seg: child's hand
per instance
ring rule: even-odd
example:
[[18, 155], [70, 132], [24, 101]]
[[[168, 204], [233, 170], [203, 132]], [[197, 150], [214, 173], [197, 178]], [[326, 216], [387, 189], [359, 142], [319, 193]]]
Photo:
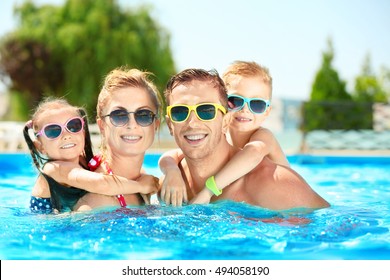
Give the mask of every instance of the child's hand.
[[196, 195], [190, 202], [190, 204], [207, 204], [209, 203], [211, 198], [213, 195], [213, 194], [210, 190], [205, 187], [205, 188]]
[[142, 199], [143, 197], [144, 202], [146, 205], [150, 205], [151, 204], [150, 199], [150, 195], [145, 194], [141, 194]]
[[157, 193], [159, 186], [159, 180], [158, 178], [151, 175], [142, 174], [137, 180], [138, 183], [142, 185], [140, 192], [142, 194], [153, 194]]
[[163, 181], [161, 190], [160, 197], [164, 202], [165, 200], [166, 205], [178, 206], [182, 206], [182, 203], [188, 201], [187, 191], [186, 190], [186, 186], [179, 168], [171, 168], [167, 173]]

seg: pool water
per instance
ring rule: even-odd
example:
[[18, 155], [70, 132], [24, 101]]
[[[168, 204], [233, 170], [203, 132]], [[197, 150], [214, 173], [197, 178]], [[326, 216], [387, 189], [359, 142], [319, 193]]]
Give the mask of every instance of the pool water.
[[[390, 158], [334, 157], [311, 157], [298, 155], [289, 157], [292, 167], [302, 175], [317, 192], [332, 204], [331, 208], [317, 210], [307, 214], [280, 213], [242, 203], [225, 201], [207, 205], [191, 205], [178, 208], [155, 205], [122, 209], [108, 209], [97, 212], [50, 215], [31, 214], [28, 207], [31, 188], [37, 175], [31, 163], [29, 156], [25, 154], [0, 154], [0, 259], [38, 259], [111, 260], [139, 259], [190, 260], [232, 259], [305, 260], [309, 259], [322, 260], [332, 260], [347, 259], [353, 260], [390, 259]], [[156, 175], [161, 174], [156, 165], [159, 155], [151, 154], [146, 157], [145, 169]]]

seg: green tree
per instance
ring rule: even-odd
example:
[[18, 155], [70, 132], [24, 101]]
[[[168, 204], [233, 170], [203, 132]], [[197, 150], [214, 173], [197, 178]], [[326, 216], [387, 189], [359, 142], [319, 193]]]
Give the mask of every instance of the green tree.
[[386, 93], [389, 102], [390, 96], [390, 68], [386, 67], [387, 66], [382, 66], [380, 70], [380, 82], [382, 86], [382, 87]]
[[382, 87], [387, 97], [387, 102], [390, 102], [390, 68], [386, 67], [387, 66], [382, 66], [380, 70], [379, 80]]
[[387, 102], [387, 95], [379, 79], [375, 75], [371, 67], [371, 61], [369, 53], [366, 55], [362, 68], [362, 71], [360, 75], [356, 77], [355, 82], [355, 89], [353, 95], [354, 99], [359, 102]]
[[[20, 23], [17, 29], [3, 38], [0, 44], [0, 75], [10, 77], [12, 93], [18, 92], [20, 96], [17, 100], [24, 99], [29, 109], [47, 95], [65, 96], [73, 104], [87, 107], [90, 117], [95, 115], [97, 96], [104, 77], [110, 70], [124, 65], [152, 72], [155, 76], [155, 82], [162, 91], [169, 77], [175, 72], [175, 68], [170, 47], [170, 34], [150, 16], [151, 6], [141, 6], [131, 9], [125, 9], [119, 6], [116, 0], [67, 0], [63, 6], [44, 5], [39, 7], [28, 1], [15, 9], [15, 13], [18, 17]], [[29, 112], [24, 112], [24, 117]]]
[[360, 129], [372, 127], [372, 108], [371, 103], [354, 102], [351, 96], [346, 89], [346, 83], [339, 78], [338, 72], [334, 69], [332, 64], [334, 57], [334, 51], [331, 39], [328, 39], [328, 49], [322, 54], [322, 64], [314, 79], [311, 92], [310, 101], [305, 103], [303, 107], [303, 122], [302, 127], [303, 131], [308, 131], [318, 129], [323, 129], [327, 130], [334, 129]]
[[351, 100], [351, 96], [347, 93], [346, 88], [346, 83], [339, 78], [338, 72], [334, 69], [332, 64], [334, 57], [334, 50], [332, 40], [328, 38], [328, 48], [322, 55], [322, 63], [321, 67], [317, 73], [312, 87], [311, 95], [310, 99], [313, 101], [330, 101]]

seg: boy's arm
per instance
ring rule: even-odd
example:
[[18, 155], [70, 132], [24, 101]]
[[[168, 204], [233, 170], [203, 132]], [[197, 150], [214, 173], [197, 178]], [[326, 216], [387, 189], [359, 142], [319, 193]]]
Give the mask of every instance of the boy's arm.
[[[253, 141], [246, 144], [242, 150], [237, 153], [227, 162], [223, 168], [219, 170], [217, 174], [214, 175], [215, 182], [218, 189], [221, 190], [236, 180], [248, 173], [256, 167], [263, 159], [269, 152], [269, 150], [264, 142], [260, 141]], [[191, 204], [195, 204], [208, 203], [213, 195], [213, 194], [209, 189], [205, 187], [195, 198], [191, 200]]]
[[[229, 161], [218, 173], [214, 175], [214, 178], [217, 188], [221, 190], [233, 182], [251, 171], [262, 161], [265, 156], [271, 157], [271, 159], [278, 159], [278, 164], [282, 164], [288, 166], [289, 164], [279, 144], [273, 134], [267, 129], [261, 128], [255, 131], [248, 142], [241, 151], [234, 155]], [[206, 186], [191, 202], [192, 204], [199, 203], [208, 203], [213, 195], [213, 194]]]
[[68, 162], [54, 161], [45, 164], [43, 172], [50, 176], [55, 180], [61, 183], [77, 188], [86, 190], [90, 192], [95, 193], [112, 196], [113, 195], [123, 194], [144, 193], [142, 194], [152, 193], [157, 191], [157, 184], [143, 184], [133, 180], [129, 180], [123, 177], [112, 175], [107, 175], [86, 170], [81, 167], [77, 164]]
[[282, 149], [279, 143], [273, 133], [269, 130], [265, 128], [260, 128], [254, 133], [250, 139], [250, 141], [263, 141], [268, 148], [269, 152], [267, 155], [267, 157], [277, 164], [289, 167], [290, 165], [285, 154]]
[[179, 162], [185, 157], [180, 149], [176, 149], [169, 151], [165, 152], [160, 158], [158, 163], [161, 170], [164, 176], [160, 193], [160, 198], [168, 205], [172, 204], [172, 206], [181, 206], [183, 202], [188, 202], [186, 187], [184, 180], [183, 180], [181, 171], [179, 167]]

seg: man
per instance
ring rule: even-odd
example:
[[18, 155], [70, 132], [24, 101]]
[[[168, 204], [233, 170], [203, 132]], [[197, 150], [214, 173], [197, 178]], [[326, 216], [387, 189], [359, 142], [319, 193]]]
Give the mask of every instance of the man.
[[290, 168], [285, 166], [275, 164], [266, 157], [250, 172], [224, 188], [222, 193], [213, 177], [239, 150], [228, 143], [226, 136], [230, 120], [230, 114], [226, 114], [227, 108], [227, 97], [225, 85], [217, 73], [213, 71], [207, 71], [200, 69], [187, 69], [174, 76], [169, 80], [165, 92], [167, 106], [167, 123], [171, 133], [184, 156], [179, 165], [187, 190], [188, 198], [193, 199], [202, 191], [208, 191], [215, 195], [210, 201], [226, 199], [248, 203], [270, 209], [279, 210], [298, 208], [319, 208], [328, 207], [329, 203], [312, 190], [302, 177]]

